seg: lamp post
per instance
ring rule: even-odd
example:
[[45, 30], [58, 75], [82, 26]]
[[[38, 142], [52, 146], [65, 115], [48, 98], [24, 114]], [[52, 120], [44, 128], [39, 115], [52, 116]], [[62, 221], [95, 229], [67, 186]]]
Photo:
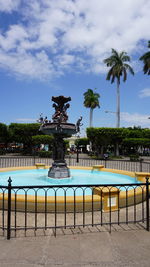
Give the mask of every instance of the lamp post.
[[79, 160], [79, 143], [78, 143], [80, 136], [78, 134], [77, 139], [77, 148], [76, 146], [77, 150], [76, 156], [77, 154], [76, 161], [78, 164]]

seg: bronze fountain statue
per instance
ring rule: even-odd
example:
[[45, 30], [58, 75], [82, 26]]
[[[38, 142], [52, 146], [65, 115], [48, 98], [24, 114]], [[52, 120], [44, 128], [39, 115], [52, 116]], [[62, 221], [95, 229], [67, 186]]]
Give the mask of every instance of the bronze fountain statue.
[[45, 134], [49, 135], [53, 134], [54, 138], [53, 149], [53, 159], [54, 161], [51, 166], [48, 173], [48, 176], [52, 178], [65, 178], [70, 177], [70, 171], [68, 167], [67, 166], [65, 159], [65, 143], [63, 139], [64, 138], [69, 137], [73, 134], [75, 134], [80, 131], [80, 129], [82, 117], [79, 118], [76, 124], [68, 123], [68, 116], [66, 110], [71, 106], [67, 102], [71, 101], [71, 97], [66, 97], [62, 96], [54, 97], [53, 95], [52, 100], [54, 102], [53, 107], [55, 108], [55, 112], [53, 116], [52, 117], [52, 122], [48, 121], [47, 117], [43, 118], [41, 113], [41, 115], [38, 121], [40, 124], [41, 122], [40, 131], [41, 131]]

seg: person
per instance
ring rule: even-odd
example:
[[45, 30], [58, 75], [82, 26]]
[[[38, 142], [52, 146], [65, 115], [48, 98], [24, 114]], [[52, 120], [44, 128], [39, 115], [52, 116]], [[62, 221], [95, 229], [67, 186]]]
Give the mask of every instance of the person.
[[106, 161], [108, 158], [108, 153], [105, 153], [103, 156]]

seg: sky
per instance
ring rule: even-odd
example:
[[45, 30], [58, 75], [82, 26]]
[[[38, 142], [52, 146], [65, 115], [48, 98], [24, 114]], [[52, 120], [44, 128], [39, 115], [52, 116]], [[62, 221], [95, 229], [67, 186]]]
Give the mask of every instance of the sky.
[[83, 115], [83, 125], [81, 128], [81, 135], [85, 136], [85, 130], [89, 125], [89, 110], [83, 106], [84, 98], [83, 93], [89, 88], [94, 90], [96, 87], [96, 92], [100, 94], [100, 108], [95, 109], [93, 115], [93, 127], [116, 127], [116, 83], [112, 84], [106, 80], [106, 75], [109, 69], [104, 65], [103, 60], [111, 55], [111, 49], [114, 48], [119, 52], [123, 51], [127, 52], [131, 59], [130, 65], [134, 68], [135, 75], [128, 74], [126, 82], [121, 81], [120, 87], [121, 97], [121, 127], [137, 126], [146, 127], [150, 127], [150, 87], [150, 76], [142, 74], [143, 65], [139, 58], [143, 54], [148, 51], [147, 45], [150, 38], [149, 32], [150, 20], [150, 0], [100, 0], [6, 0], [0, 0], [0, 93], [1, 99], [0, 104], [0, 122], [4, 123], [8, 125], [12, 122], [25, 123], [37, 122], [40, 112], [50, 120], [54, 112], [51, 100], [52, 96], [57, 96], [62, 95], [71, 97], [70, 107], [68, 110], [69, 122], [76, 123], [79, 117]]

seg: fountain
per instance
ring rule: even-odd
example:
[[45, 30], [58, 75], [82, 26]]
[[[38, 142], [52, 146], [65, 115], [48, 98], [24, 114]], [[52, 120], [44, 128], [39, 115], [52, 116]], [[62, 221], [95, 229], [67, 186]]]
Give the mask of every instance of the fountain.
[[53, 103], [53, 107], [55, 108], [55, 112], [53, 116], [52, 117], [52, 122], [48, 120], [46, 116], [44, 120], [42, 116], [41, 116], [39, 120], [37, 121], [41, 123], [40, 130], [41, 132], [47, 135], [51, 135], [52, 134], [54, 138], [53, 147], [53, 158], [54, 162], [52, 163], [52, 167], [50, 167], [48, 173], [48, 177], [57, 179], [60, 178], [66, 178], [70, 177], [70, 171], [68, 167], [67, 166], [65, 159], [65, 143], [63, 139], [72, 136], [72, 134], [75, 134], [80, 131], [80, 129], [82, 117], [79, 118], [76, 124], [66, 122], [68, 121], [68, 116], [66, 110], [71, 106], [67, 102], [71, 101], [71, 97], [66, 97], [62, 96], [54, 97], [53, 95], [52, 99]]

